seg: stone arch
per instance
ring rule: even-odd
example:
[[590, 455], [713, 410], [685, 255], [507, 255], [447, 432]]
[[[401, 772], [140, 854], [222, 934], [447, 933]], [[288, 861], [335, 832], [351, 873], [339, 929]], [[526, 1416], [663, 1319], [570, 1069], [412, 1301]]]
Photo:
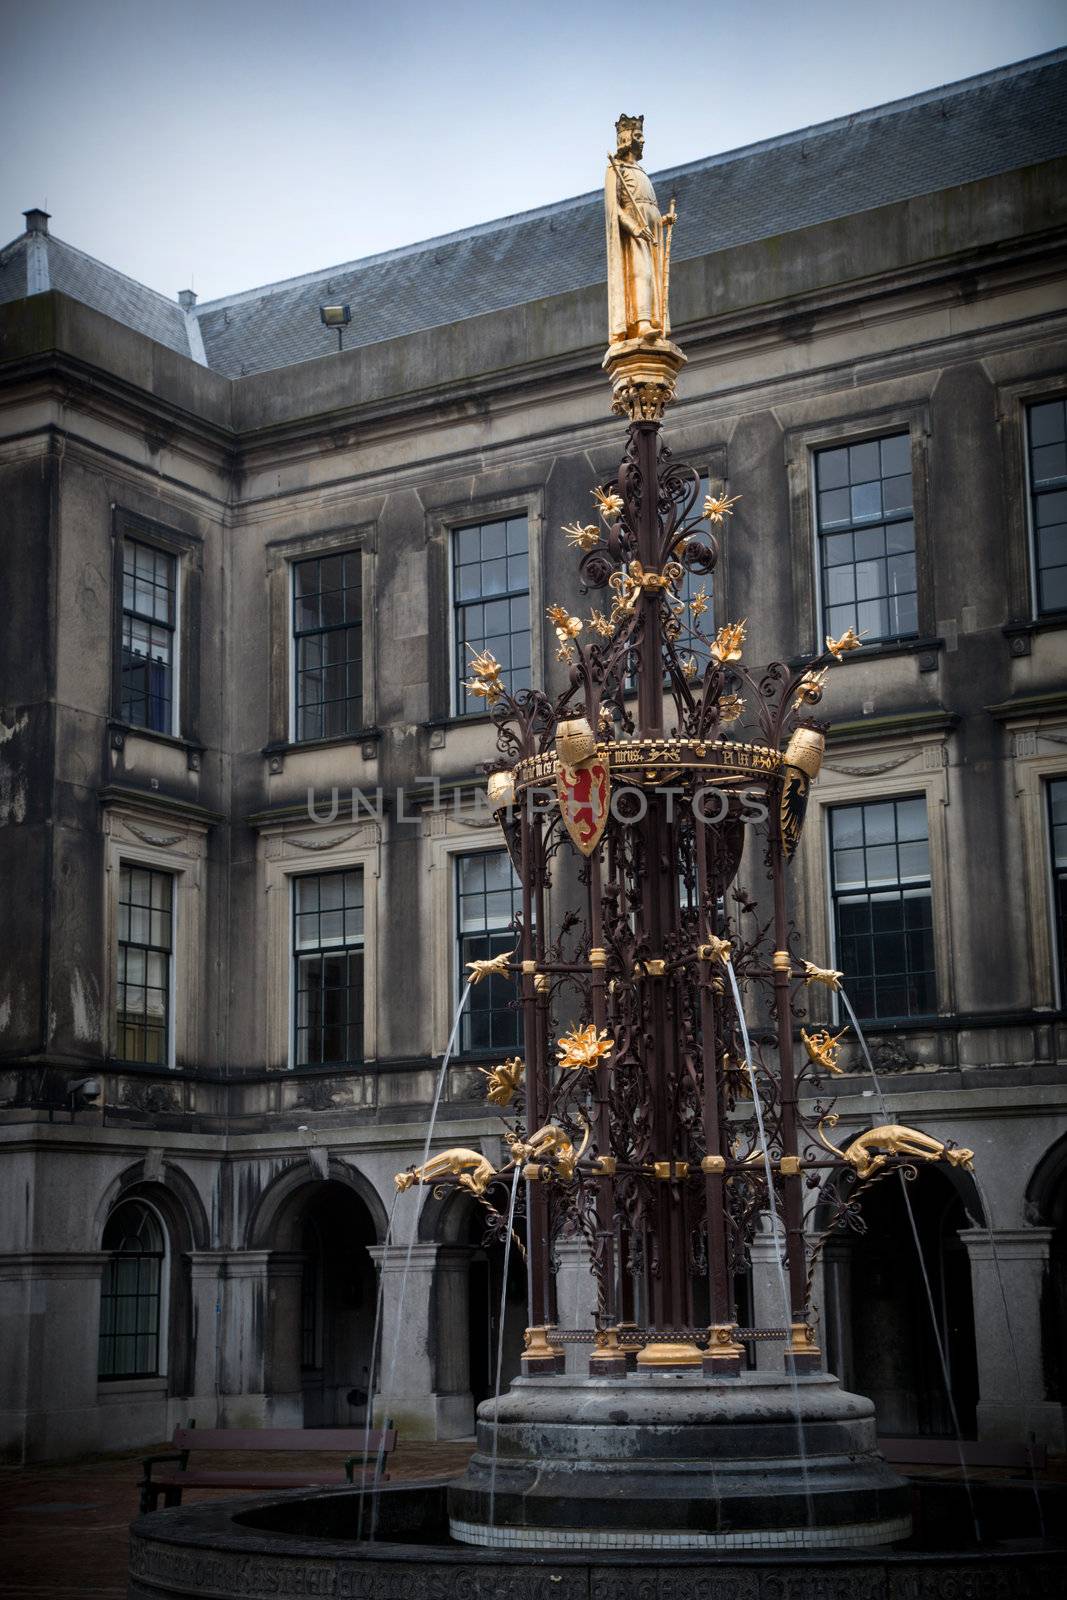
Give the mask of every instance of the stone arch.
[[94, 1215], [94, 1249], [99, 1249], [107, 1219], [119, 1204], [130, 1199], [143, 1199], [159, 1214], [167, 1234], [168, 1270], [166, 1330], [166, 1376], [168, 1393], [177, 1397], [193, 1393], [195, 1362], [190, 1252], [207, 1247], [209, 1240], [207, 1216], [199, 1196], [188, 1175], [168, 1161], [164, 1163], [159, 1177], [145, 1177], [146, 1162], [142, 1160], [125, 1169], [106, 1187]]
[[1035, 1167], [1025, 1189], [1026, 1219], [1032, 1227], [1048, 1230], [1048, 1253], [1041, 1276], [1039, 1303], [1041, 1362], [1046, 1398], [1061, 1405], [1067, 1402], [1067, 1134], [1050, 1145]]
[[171, 1161], [164, 1161], [158, 1177], [146, 1176], [146, 1162], [142, 1159], [126, 1168], [105, 1187], [94, 1213], [92, 1248], [97, 1249], [108, 1216], [118, 1202], [141, 1191], [161, 1209], [171, 1234], [173, 1247], [184, 1252], [210, 1248], [210, 1230], [207, 1214], [199, 1193], [189, 1176]]
[[321, 1179], [305, 1160], [294, 1163], [274, 1178], [260, 1194], [251, 1211], [244, 1233], [244, 1249], [296, 1249], [291, 1230], [300, 1208], [291, 1206], [291, 1202], [303, 1190], [325, 1181], [339, 1183], [354, 1192], [370, 1213], [377, 1243], [383, 1243], [388, 1222], [388, 1215], [376, 1188], [361, 1170], [331, 1154], [328, 1161], [326, 1177]]
[[1048, 1148], [1034, 1167], [1025, 1189], [1026, 1218], [1032, 1225], [1054, 1227], [1067, 1225], [1067, 1134], [1064, 1134]]

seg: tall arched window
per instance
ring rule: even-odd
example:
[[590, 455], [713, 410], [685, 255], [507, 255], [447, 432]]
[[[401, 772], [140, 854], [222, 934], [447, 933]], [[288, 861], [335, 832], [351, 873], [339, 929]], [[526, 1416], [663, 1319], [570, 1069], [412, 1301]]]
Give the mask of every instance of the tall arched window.
[[132, 1198], [118, 1203], [107, 1220], [102, 1241], [103, 1249], [111, 1254], [103, 1272], [99, 1342], [98, 1375], [103, 1380], [156, 1376], [161, 1372], [160, 1337], [166, 1245], [163, 1226], [155, 1210], [142, 1200]]

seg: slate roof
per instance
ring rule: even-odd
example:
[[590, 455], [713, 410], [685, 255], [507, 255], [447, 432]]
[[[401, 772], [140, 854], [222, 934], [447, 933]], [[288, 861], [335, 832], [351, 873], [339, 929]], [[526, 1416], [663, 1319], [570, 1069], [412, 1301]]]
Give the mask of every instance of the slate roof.
[[[187, 356], [191, 353], [185, 311], [176, 303], [50, 234], [42, 237], [47, 253], [48, 288], [55, 289], [166, 346]], [[27, 295], [28, 242], [32, 236], [24, 234], [0, 254], [0, 303]]]
[[[349, 349], [600, 283], [604, 280], [600, 190], [561, 203], [197, 306], [188, 319], [179, 306], [54, 238], [47, 239], [51, 285], [229, 376], [265, 371], [333, 353], [336, 335], [320, 326], [320, 304], [348, 301], [354, 316], [343, 341]], [[674, 192], [681, 217], [674, 238], [675, 261], [694, 257], [1067, 155], [1067, 54], [1067, 48], [879, 107], [652, 175], [662, 202]], [[0, 254], [0, 300], [26, 293], [24, 264], [20, 280], [18, 254], [27, 234]]]

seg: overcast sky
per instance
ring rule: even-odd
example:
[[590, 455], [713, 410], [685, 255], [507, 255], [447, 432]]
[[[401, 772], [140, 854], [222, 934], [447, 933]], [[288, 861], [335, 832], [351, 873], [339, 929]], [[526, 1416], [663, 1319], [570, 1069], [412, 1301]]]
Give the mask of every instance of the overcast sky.
[[52, 212], [52, 232], [171, 297], [189, 285], [207, 299], [345, 261], [590, 190], [599, 184], [618, 111], [645, 113], [649, 170], [690, 161], [977, 73], [1067, 43], [1063, 0], [659, 0], [643, 5], [618, 0], [175, 0], [0, 0], [0, 240], [22, 231], [21, 211], [38, 204]]

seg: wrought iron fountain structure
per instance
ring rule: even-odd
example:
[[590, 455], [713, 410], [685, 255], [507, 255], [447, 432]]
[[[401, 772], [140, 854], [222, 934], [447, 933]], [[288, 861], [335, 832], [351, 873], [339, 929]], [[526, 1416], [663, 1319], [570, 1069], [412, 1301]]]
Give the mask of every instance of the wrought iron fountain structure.
[[[471, 981], [517, 979], [525, 1052], [489, 1072], [488, 1099], [501, 1110], [508, 1159], [497, 1169], [479, 1151], [449, 1150], [397, 1177], [398, 1186], [465, 1187], [487, 1207], [491, 1231], [501, 1233], [516, 1165], [524, 1176], [529, 1315], [522, 1365], [524, 1381], [561, 1378], [567, 1343], [588, 1343], [590, 1380], [680, 1374], [737, 1384], [747, 1371], [746, 1344], [784, 1340], [809, 1521], [812, 1508], [796, 1379], [822, 1370], [811, 1303], [816, 1255], [834, 1226], [858, 1222], [857, 1202], [866, 1186], [927, 1160], [969, 1166], [972, 1153], [897, 1124], [873, 1128], [840, 1147], [827, 1085], [838, 1072], [841, 1035], [802, 1027], [810, 986], [838, 987], [841, 975], [802, 956], [790, 914], [788, 875], [825, 745], [826, 725], [815, 718], [828, 668], [861, 642], [851, 631], [797, 667], [778, 661], [754, 672], [744, 661], [745, 622], [705, 626], [722, 534], [735, 504], [723, 489], [703, 500], [698, 471], [675, 460], [661, 437], [661, 419], [684, 357], [666, 338], [608, 350], [615, 410], [630, 417], [619, 473], [593, 489], [597, 521], [563, 529], [577, 553], [582, 592], [600, 600], [585, 617], [555, 604], [548, 611], [569, 682], [554, 699], [539, 689], [510, 692], [492, 655], [475, 654], [468, 689], [488, 705], [501, 758], [489, 766], [489, 797], [522, 887], [514, 952], [471, 965]], [[757, 1232], [769, 1220], [783, 1264], [788, 1303], [776, 1328], [741, 1326], [736, 1295]], [[597, 1304], [592, 1328], [561, 1328], [555, 1288], [556, 1249], [564, 1236], [585, 1241]], [[469, 1510], [462, 1537], [494, 1544], [490, 1523]], [[831, 1219], [814, 1240], [805, 1231], [806, 1195]], [[549, 894], [572, 907], [550, 927]], [[735, 883], [744, 856], [746, 887]]]

